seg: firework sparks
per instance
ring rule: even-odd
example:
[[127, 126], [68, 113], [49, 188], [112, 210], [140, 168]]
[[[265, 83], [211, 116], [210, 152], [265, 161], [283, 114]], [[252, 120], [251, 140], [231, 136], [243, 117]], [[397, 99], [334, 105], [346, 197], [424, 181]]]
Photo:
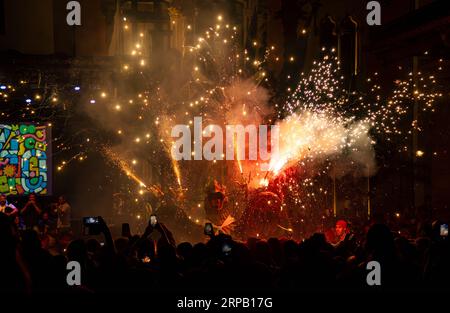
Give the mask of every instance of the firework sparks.
[[116, 154], [110, 149], [106, 147], [102, 147], [103, 154], [114, 164], [128, 177], [137, 183], [141, 187], [155, 194], [156, 195], [163, 195], [163, 194], [160, 188], [155, 185], [149, 185], [145, 184], [143, 180], [139, 178], [136, 174], [134, 174], [131, 168], [121, 157]]
[[[434, 102], [443, 95], [436, 91], [436, 76], [419, 72], [411, 73], [404, 79], [395, 81], [393, 90], [389, 95], [381, 86], [377, 72], [368, 78], [363, 92], [346, 90], [338, 59], [334, 52], [325, 51], [322, 59], [315, 62], [309, 72], [301, 75], [297, 87], [290, 86], [288, 100], [274, 99], [273, 90], [269, 83], [271, 72], [264, 67], [269, 59], [279, 60], [274, 46], [260, 53], [264, 43], [257, 40], [252, 41], [257, 52], [241, 48], [239, 36], [240, 31], [235, 26], [226, 24], [224, 16], [213, 26], [206, 30], [189, 49], [184, 63], [191, 73], [178, 90], [156, 83], [144, 87], [135, 94], [118, 95], [103, 86], [85, 99], [88, 110], [98, 110], [98, 115], [91, 116], [112, 128], [118, 142], [127, 148], [117, 154], [110, 149], [101, 149], [105, 156], [139, 186], [156, 193], [162, 193], [156, 186], [146, 184], [136, 173], [139, 165], [155, 159], [154, 172], [171, 167], [173, 174], [170, 179], [173, 185], [167, 188], [181, 190], [183, 185], [192, 191], [200, 185], [205, 177], [200, 175], [192, 175], [198, 167], [198, 162], [177, 162], [170, 154], [170, 129], [176, 124], [184, 124], [192, 128], [194, 117], [201, 116], [205, 122], [222, 126], [230, 124], [252, 125], [265, 124], [275, 124], [279, 126], [279, 152], [270, 158], [268, 171], [261, 171], [258, 162], [245, 161], [237, 157], [246, 148], [237, 145], [234, 138], [234, 166], [228, 167], [225, 162], [212, 161], [213, 166], [202, 164], [206, 170], [200, 174], [207, 176], [214, 175], [221, 176], [223, 180], [243, 182], [244, 170], [249, 178], [245, 188], [270, 190], [276, 184], [279, 189], [279, 193], [294, 198], [293, 204], [305, 207], [305, 198], [316, 199], [321, 195], [330, 195], [331, 188], [320, 182], [318, 177], [336, 176], [336, 163], [341, 163], [343, 168], [369, 176], [376, 170], [374, 146], [379, 140], [395, 142], [400, 137], [402, 141], [423, 128], [420, 119], [409, 120], [412, 103], [416, 104], [419, 111], [434, 112]], [[127, 76], [136, 70], [143, 71], [151, 65], [142, 59], [144, 45], [141, 37], [133, 46], [130, 55], [135, 57], [120, 65], [120, 72]], [[27, 95], [26, 102], [28, 106], [37, 100], [55, 106], [66, 101], [62, 94], [40, 92], [32, 97]], [[60, 171], [72, 160], [86, 160], [84, 152], [72, 158], [65, 156], [63, 162], [56, 168]], [[6, 98], [14, 95], [14, 88], [2, 85], [0, 96]], [[94, 134], [88, 134], [92, 141], [86, 140], [91, 145], [96, 142]], [[298, 56], [288, 56], [287, 61], [297, 62]], [[86, 89], [76, 86], [75, 90], [79, 95]], [[425, 151], [414, 151], [416, 157], [422, 157]], [[127, 164], [125, 154], [136, 162]], [[34, 114], [33, 110], [27, 107], [23, 113]], [[402, 144], [398, 150], [407, 151], [408, 147]], [[66, 149], [63, 143], [59, 143], [57, 149]], [[88, 144], [83, 142], [83, 149], [87, 149]]]
[[182, 190], [181, 177], [181, 175], [179, 167], [177, 161], [173, 158], [171, 158], [172, 162], [172, 165], [174, 173], [176, 176], [177, 182], [179, 186], [180, 190]]
[[239, 169], [240, 173], [243, 174], [243, 170], [241, 161], [239, 157], [239, 146], [236, 142], [236, 138], [234, 136], [233, 138], [233, 145], [235, 149], [235, 158], [237, 161], [237, 162]]

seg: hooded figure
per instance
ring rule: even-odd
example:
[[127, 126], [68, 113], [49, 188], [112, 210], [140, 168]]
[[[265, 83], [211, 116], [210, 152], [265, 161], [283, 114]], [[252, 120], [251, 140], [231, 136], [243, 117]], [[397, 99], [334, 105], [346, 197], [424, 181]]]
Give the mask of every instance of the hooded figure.
[[220, 184], [215, 180], [207, 186], [206, 190], [207, 196], [206, 196], [204, 205], [205, 211], [205, 217], [206, 221], [212, 223], [217, 233], [222, 232], [220, 233], [230, 234], [234, 226], [235, 219], [231, 216], [229, 212], [226, 208], [227, 199], [225, 195], [225, 187]]

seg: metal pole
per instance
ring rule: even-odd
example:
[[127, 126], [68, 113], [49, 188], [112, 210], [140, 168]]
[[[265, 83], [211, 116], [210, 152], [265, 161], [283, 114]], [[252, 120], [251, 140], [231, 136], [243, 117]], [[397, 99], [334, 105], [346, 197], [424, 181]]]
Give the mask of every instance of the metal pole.
[[367, 186], [367, 204], [368, 220], [370, 220], [371, 214], [371, 203], [370, 186], [370, 171], [368, 166]]
[[337, 216], [337, 212], [336, 197], [336, 176], [335, 169], [333, 169], [333, 213], [335, 218]]

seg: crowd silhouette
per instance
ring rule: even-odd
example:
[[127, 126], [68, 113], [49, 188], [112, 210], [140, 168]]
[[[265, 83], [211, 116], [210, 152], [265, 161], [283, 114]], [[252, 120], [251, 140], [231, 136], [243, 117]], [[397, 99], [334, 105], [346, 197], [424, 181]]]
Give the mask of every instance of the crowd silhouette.
[[[365, 290], [372, 287], [366, 281], [368, 261], [377, 261], [382, 266], [381, 286], [375, 287], [384, 289], [421, 290], [449, 289], [450, 273], [450, 247], [448, 239], [440, 231], [441, 221], [423, 225], [416, 239], [408, 239], [381, 223], [373, 223], [365, 229], [349, 231], [336, 243], [330, 243], [325, 234], [317, 233], [301, 241], [284, 238], [250, 238], [244, 242], [223, 234], [211, 235], [203, 242], [192, 243], [186, 242], [176, 243], [176, 239], [162, 221], [155, 224], [149, 223], [142, 235], [132, 235], [129, 230], [120, 237], [113, 239], [110, 230], [103, 219], [99, 218], [100, 237], [72, 238], [63, 235], [55, 239], [33, 229], [21, 230], [10, 216], [0, 212], [0, 291], [31, 294], [49, 291], [71, 293], [86, 293], [176, 290], [318, 290], [354, 289]], [[81, 266], [81, 286], [69, 286], [66, 281], [67, 271], [66, 266], [69, 261], [77, 261]]]

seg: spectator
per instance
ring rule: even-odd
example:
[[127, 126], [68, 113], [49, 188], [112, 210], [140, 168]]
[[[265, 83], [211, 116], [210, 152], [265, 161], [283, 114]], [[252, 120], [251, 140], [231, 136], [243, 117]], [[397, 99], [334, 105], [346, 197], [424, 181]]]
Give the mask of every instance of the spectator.
[[61, 231], [65, 231], [71, 228], [71, 207], [68, 203], [64, 196], [61, 195], [58, 200], [57, 209], [57, 217], [58, 215], [57, 224], [57, 228]]
[[30, 194], [29, 197], [28, 201], [25, 205], [20, 212], [24, 220], [25, 225], [27, 229], [31, 229], [37, 226], [39, 217], [42, 212], [42, 211], [39, 204], [38, 204], [36, 200], [36, 196], [34, 194]]
[[12, 292], [26, 294], [31, 293], [31, 278], [27, 267], [24, 262], [19, 248], [18, 247], [18, 239], [13, 227], [10, 219], [4, 213], [0, 213], [0, 249], [1, 253], [0, 262], [0, 293], [4, 295], [4, 292]]
[[[234, 240], [231, 236], [222, 234], [211, 237], [206, 244], [202, 242], [194, 245], [185, 241], [176, 247], [172, 232], [162, 223], [148, 224], [143, 235], [113, 240], [110, 230], [101, 217], [99, 227], [104, 239], [78, 238], [67, 245], [66, 255], [60, 253], [70, 239], [65, 235], [56, 238], [49, 234], [39, 234], [29, 229], [21, 232], [21, 237], [12, 221], [4, 214], [0, 212], [0, 247], [2, 254], [0, 261], [0, 289], [25, 293], [55, 291], [100, 293], [98, 292], [171, 290], [175, 288], [192, 289], [225, 290], [245, 289], [296, 290], [356, 288], [366, 289], [367, 262], [378, 261], [382, 267], [381, 288], [448, 288], [449, 270], [449, 255], [448, 240], [438, 231], [443, 222], [435, 222], [430, 229], [430, 237], [422, 237], [415, 241], [409, 240], [380, 223], [372, 225], [366, 233], [356, 231], [350, 234], [344, 229], [335, 233], [348, 235], [336, 245], [330, 244], [322, 233], [317, 233], [301, 241], [271, 238], [267, 241], [260, 238], [249, 238], [246, 243]], [[68, 287], [65, 281], [65, 266], [68, 260], [78, 261], [81, 265], [82, 287]], [[362, 231], [365, 225], [360, 225]]]
[[18, 212], [17, 208], [12, 204], [8, 203], [6, 196], [0, 194], [0, 213], [3, 213], [8, 216], [12, 216]]
[[43, 211], [38, 223], [39, 232], [42, 234], [46, 234], [55, 230], [56, 226], [56, 224], [53, 218], [50, 213], [50, 212], [47, 211]]

